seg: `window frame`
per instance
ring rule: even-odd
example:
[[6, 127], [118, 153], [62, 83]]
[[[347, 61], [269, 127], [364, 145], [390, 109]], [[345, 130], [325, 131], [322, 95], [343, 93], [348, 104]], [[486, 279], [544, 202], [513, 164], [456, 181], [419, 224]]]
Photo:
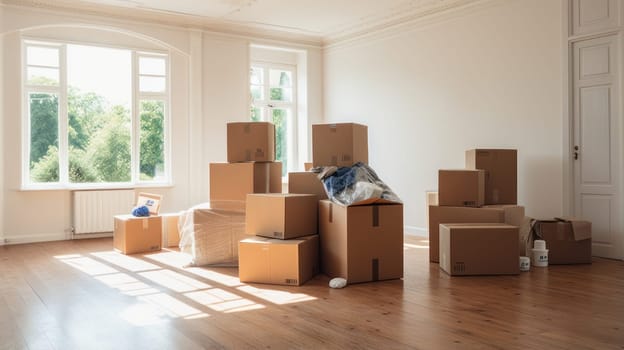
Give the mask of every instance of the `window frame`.
[[[262, 111], [260, 120], [265, 121], [271, 121], [272, 111], [276, 109], [291, 109], [291, 118], [287, 126], [287, 167], [283, 181], [287, 182], [288, 172], [296, 171], [299, 160], [298, 147], [298, 127], [299, 127], [297, 107], [298, 103], [297, 80], [297, 66], [293, 64], [276, 63], [272, 62], [257, 60], [250, 61], [248, 84], [249, 82], [250, 108], [260, 108]], [[290, 102], [271, 100], [270, 95], [271, 86], [269, 73], [271, 69], [287, 71], [291, 73], [291, 81], [292, 97]], [[263, 81], [262, 88], [264, 100], [255, 100], [251, 94], [251, 86], [256, 84], [251, 84], [251, 72], [252, 68], [261, 68], [263, 72]]]
[[[171, 127], [171, 55], [167, 50], [151, 49], [67, 40], [62, 40], [22, 36], [21, 41], [21, 63], [22, 129], [21, 190], [65, 190], [88, 189], [109, 189], [147, 187], [167, 187], [172, 186]], [[109, 49], [130, 50], [131, 58], [131, 90], [132, 100], [130, 106], [130, 124], [131, 140], [130, 144], [131, 164], [131, 181], [124, 182], [71, 183], [69, 177], [68, 88], [67, 45], [77, 45]], [[34, 182], [30, 180], [31, 118], [30, 113], [29, 96], [33, 93], [49, 93], [58, 95], [58, 131], [59, 181], [47, 183]], [[164, 177], [162, 181], [140, 180], [140, 104], [142, 100], [164, 101], [163, 141]], [[59, 48], [59, 86], [43, 85], [28, 84], [28, 58], [27, 51], [30, 46]], [[163, 92], [141, 92], [139, 85], [139, 57], [154, 57], [165, 58], [165, 87]]]

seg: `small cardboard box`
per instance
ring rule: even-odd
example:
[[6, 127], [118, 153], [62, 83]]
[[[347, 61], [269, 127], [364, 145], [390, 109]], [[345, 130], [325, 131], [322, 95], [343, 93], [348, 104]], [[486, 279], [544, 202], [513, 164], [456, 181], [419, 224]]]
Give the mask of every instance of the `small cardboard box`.
[[161, 250], [162, 230], [162, 219], [160, 216], [138, 217], [128, 214], [129, 215], [118, 215], [114, 217], [114, 226], [113, 243], [114, 249], [119, 251], [124, 254], [131, 254], [157, 251]]
[[338, 277], [345, 278], [349, 284], [354, 283], [403, 278], [403, 205], [399, 203], [376, 203], [361, 205], [342, 206], [322, 199], [319, 203], [319, 228], [321, 249], [321, 270], [331, 278]]
[[317, 234], [290, 240], [281, 240], [262, 237], [252, 237], [241, 240], [239, 244], [239, 277], [241, 282], [263, 283], [285, 285], [301, 285], [318, 274], [319, 238]]
[[548, 263], [552, 265], [561, 264], [588, 264], [592, 262], [592, 245], [591, 222], [572, 218], [562, 218], [554, 220], [539, 220], [537, 231], [538, 239], [542, 239], [546, 241], [546, 246], [549, 251], [548, 256]]
[[245, 215], [244, 208], [240, 211], [234, 210], [215, 209], [206, 205], [199, 205], [184, 212], [180, 217], [180, 250], [190, 255], [192, 264], [196, 266], [207, 265], [237, 266], [238, 262], [238, 244], [240, 240], [249, 237], [245, 232]]
[[368, 139], [367, 126], [353, 123], [341, 123], [337, 124], [316, 124], [312, 126], [313, 166], [351, 166], [358, 161], [368, 165]]
[[227, 159], [228, 163], [253, 161], [264, 162], [271, 162], [275, 161], [275, 127], [273, 123], [267, 122], [232, 122], [227, 124]]
[[307, 172], [290, 172], [288, 175], [288, 193], [305, 194], [312, 194], [316, 195], [319, 200], [326, 199], [328, 198], [322, 181], [318, 179], [317, 173]]
[[163, 247], [179, 247], [180, 235], [178, 226], [181, 213], [168, 213], [166, 214], [161, 214], [162, 219]]
[[429, 206], [429, 256], [431, 262], [439, 262], [439, 225], [449, 223], [504, 223], [518, 225], [524, 216], [524, 206], [506, 205], [489, 206], [480, 208], [462, 207], [434, 206]]
[[312, 194], [250, 194], [247, 196], [246, 209], [246, 233], [248, 234], [280, 239], [288, 239], [316, 234], [318, 233], [317, 225], [318, 221], [318, 200], [316, 196]]
[[481, 169], [485, 171], [485, 204], [517, 204], [517, 150], [513, 149], [473, 149], [466, 151], [465, 155], [466, 169]]
[[249, 162], [247, 163], [210, 163], [210, 200], [213, 205], [217, 203], [226, 203], [232, 201], [238, 201], [244, 203], [248, 194], [253, 193], [282, 193], [282, 162]]
[[147, 206], [150, 213], [150, 217], [136, 217], [132, 215], [119, 215], [114, 217], [113, 248], [124, 254], [133, 254], [137, 253], [157, 251], [161, 249], [162, 237], [162, 218], [158, 215], [162, 198], [160, 195], [145, 193], [139, 193], [136, 206]]
[[466, 275], [486, 275], [519, 274], [518, 237], [518, 227], [505, 224], [481, 223], [467, 224], [440, 224], [440, 268], [451, 276]]
[[312, 162], [304, 162], [304, 171], [308, 171], [313, 168]]
[[438, 204], [441, 206], [455, 206], [478, 207], [484, 205], [485, 177], [485, 172], [482, 170], [448, 170], [440, 169], [438, 179]]

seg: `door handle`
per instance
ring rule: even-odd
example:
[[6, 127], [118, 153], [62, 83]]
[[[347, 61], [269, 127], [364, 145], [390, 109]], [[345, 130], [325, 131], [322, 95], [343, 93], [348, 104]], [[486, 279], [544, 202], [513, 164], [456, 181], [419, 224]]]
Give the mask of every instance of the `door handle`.
[[579, 154], [578, 149], [579, 151], [579, 146], [575, 145], [574, 148], [574, 159], [577, 160], [578, 160], [578, 156]]

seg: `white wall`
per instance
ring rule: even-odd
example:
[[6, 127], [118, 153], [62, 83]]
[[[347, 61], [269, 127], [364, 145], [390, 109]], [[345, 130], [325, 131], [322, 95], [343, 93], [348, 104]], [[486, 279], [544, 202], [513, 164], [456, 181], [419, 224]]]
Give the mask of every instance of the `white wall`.
[[527, 0], [500, 1], [425, 25], [416, 23], [399, 31], [390, 31], [384, 35], [328, 49], [324, 57], [324, 109], [326, 122], [353, 121], [369, 125], [369, 162], [382, 178], [405, 202], [405, 226], [416, 231], [425, 227], [425, 191], [437, 189], [437, 170], [441, 168], [462, 168], [464, 164], [464, 150], [472, 148], [518, 148], [518, 201], [525, 206], [527, 215], [537, 217], [551, 217], [562, 213], [562, 103], [561, 6], [559, 1]]
[[[20, 40], [23, 35], [37, 37], [127, 46], [147, 49], [156, 48], [169, 50], [171, 59], [171, 146], [173, 186], [161, 188], [143, 188], [139, 190], [159, 193], [164, 196], [162, 212], [179, 211], [209, 199], [208, 163], [226, 160], [226, 122], [248, 119], [249, 88], [248, 83], [250, 38], [235, 37], [189, 29], [143, 23], [119, 21], [115, 19], [25, 8], [17, 6], [0, 6], [0, 42], [4, 58], [0, 63], [3, 85], [0, 96], [4, 101], [1, 118], [2, 148], [17, 150], [0, 157], [0, 167], [5, 169], [0, 178], [0, 233], [12, 243], [66, 239], [71, 225], [71, 191], [64, 190], [46, 191], [24, 191], [20, 190], [21, 168], [20, 146], [22, 133], [21, 126]], [[322, 108], [320, 99], [311, 102], [311, 108], [317, 111]], [[314, 67], [320, 67], [321, 55], [315, 55]], [[314, 80], [317, 85], [309, 88], [314, 91], [320, 91], [320, 80]], [[309, 72], [320, 77], [320, 71]]]

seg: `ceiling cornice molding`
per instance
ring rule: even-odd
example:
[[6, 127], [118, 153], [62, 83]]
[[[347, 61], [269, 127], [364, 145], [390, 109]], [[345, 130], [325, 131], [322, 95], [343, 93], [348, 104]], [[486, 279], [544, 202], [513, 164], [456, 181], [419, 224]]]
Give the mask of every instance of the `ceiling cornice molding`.
[[457, 17], [466, 13], [499, 3], [504, 0], [457, 0], [448, 6], [440, 7], [424, 12], [400, 15], [397, 15], [393, 20], [376, 24], [367, 29], [355, 30], [348, 33], [332, 36], [328, 36], [323, 39], [323, 49], [329, 51], [357, 44], [366, 40], [373, 40], [392, 36], [408, 30], [412, 30], [421, 27]]
[[323, 46], [331, 46], [336, 44], [390, 29], [391, 28], [415, 22], [431, 16], [441, 14], [478, 3], [484, 0], [440, 0], [436, 3], [427, 5], [420, 5], [416, 2], [410, 3], [410, 6], [398, 7], [382, 17], [372, 17], [353, 26], [340, 28], [323, 36]]
[[245, 24], [236, 23], [197, 16], [171, 12], [128, 7], [127, 9], [97, 4], [85, 3], [70, 3], [63, 0], [0, 0], [1, 5], [43, 10], [74, 17], [81, 17], [85, 15], [97, 17], [104, 17], [108, 20], [113, 19], [118, 21], [139, 22], [146, 24], [170, 27], [175, 29], [198, 30], [213, 34], [232, 36], [253, 40], [257, 39], [320, 48], [322, 41], [321, 36], [312, 34], [292, 28], [286, 28], [259, 23]]

